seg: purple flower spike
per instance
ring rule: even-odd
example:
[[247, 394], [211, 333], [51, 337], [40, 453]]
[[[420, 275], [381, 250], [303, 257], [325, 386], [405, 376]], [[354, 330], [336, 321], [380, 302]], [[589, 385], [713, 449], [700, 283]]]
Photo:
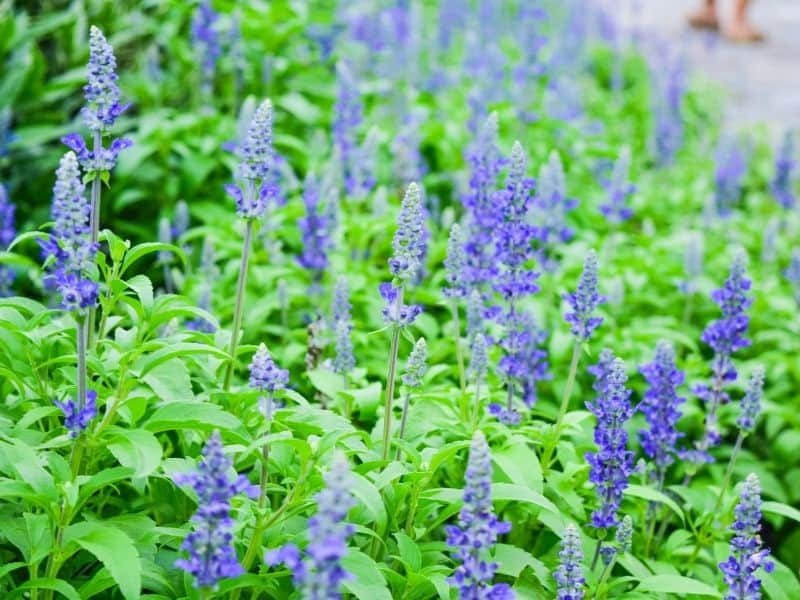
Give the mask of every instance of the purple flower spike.
[[490, 449], [483, 433], [479, 430], [473, 435], [465, 477], [464, 504], [459, 514], [459, 526], [450, 525], [446, 527], [447, 543], [453, 550], [453, 557], [460, 562], [449, 582], [458, 588], [459, 599], [513, 600], [516, 596], [507, 584], [491, 584], [498, 565], [487, 560], [489, 552], [495, 544], [499, 536], [509, 532], [511, 528], [509, 523], [498, 520], [493, 510], [491, 495], [492, 465]]
[[65, 419], [64, 426], [69, 430], [71, 438], [77, 438], [84, 431], [85, 431], [91, 422], [97, 415], [97, 404], [96, 406], [97, 394], [95, 390], [88, 390], [86, 394], [86, 405], [81, 409], [79, 409], [75, 400], [71, 398], [63, 402], [59, 401], [54, 401], [55, 405], [63, 411]]
[[320, 282], [328, 265], [328, 253], [333, 245], [331, 240], [332, 226], [329, 215], [320, 207], [320, 187], [315, 177], [310, 173], [305, 179], [303, 195], [303, 201], [305, 208], [305, 216], [297, 220], [297, 224], [302, 236], [303, 244], [303, 251], [298, 259], [298, 263], [312, 273], [312, 278], [315, 283]]
[[556, 600], [582, 600], [584, 596], [584, 587], [585, 581], [582, 564], [584, 558], [579, 531], [573, 524], [568, 524], [564, 531], [559, 554], [560, 564], [553, 574], [558, 587]]
[[250, 364], [250, 387], [259, 391], [272, 393], [284, 389], [288, 383], [289, 378], [289, 374], [287, 370], [279, 368], [272, 358], [265, 344], [261, 343]]
[[116, 61], [112, 48], [108, 43], [99, 28], [92, 26], [90, 30], [90, 39], [89, 43], [90, 57], [87, 68], [88, 72], [88, 81], [84, 89], [87, 104], [81, 111], [85, 124], [91, 131], [106, 132], [115, 122], [122, 112], [127, 109], [129, 105], [120, 103], [120, 91], [117, 84]]
[[630, 149], [625, 146], [620, 152], [619, 156], [614, 165], [610, 181], [605, 186], [608, 194], [606, 202], [600, 204], [600, 210], [607, 220], [613, 223], [617, 223], [627, 220], [634, 214], [628, 203], [629, 197], [636, 191], [636, 186], [629, 182], [629, 174], [631, 158]]
[[381, 295], [387, 304], [382, 311], [382, 315], [383, 319], [386, 324], [404, 327], [411, 325], [422, 311], [422, 307], [418, 305], [409, 305], [402, 303], [400, 296], [400, 288], [396, 287], [391, 282], [380, 283], [379, 290]]
[[214, 11], [209, 0], [202, 0], [195, 11], [192, 21], [191, 28], [192, 41], [200, 63], [203, 76], [203, 88], [206, 93], [211, 93], [216, 66], [218, 60], [222, 52], [217, 25], [220, 15]]
[[685, 374], [676, 367], [674, 349], [667, 341], [661, 341], [657, 344], [654, 360], [644, 365], [640, 369], [648, 384], [648, 388], [640, 405], [641, 410], [648, 424], [648, 428], [638, 431], [644, 453], [655, 463], [657, 477], [661, 480], [666, 469], [673, 464], [677, 453], [676, 442], [683, 435], [677, 431], [676, 426], [681, 416], [680, 406], [686, 399], [678, 395], [677, 388], [685, 382]]
[[761, 581], [755, 574], [762, 566], [765, 572], [770, 573], [774, 570], [774, 564], [769, 558], [769, 549], [763, 548], [759, 534], [761, 527], [761, 491], [758, 479], [755, 474], [749, 474], [743, 486], [739, 502], [735, 509], [735, 521], [731, 528], [734, 535], [730, 543], [732, 553], [726, 561], [718, 564], [729, 590], [724, 600], [761, 600]]
[[[0, 183], [0, 250], [6, 250], [15, 237], [15, 206], [9, 199], [5, 186]], [[0, 265], [0, 297], [11, 295], [11, 287], [15, 278], [15, 273], [13, 269], [7, 265]]]
[[578, 203], [575, 199], [568, 198], [566, 194], [566, 181], [563, 167], [559, 154], [553, 150], [550, 155], [547, 162], [540, 167], [537, 189], [530, 219], [534, 226], [534, 234], [537, 244], [537, 259], [544, 269], [548, 271], [554, 270], [558, 264], [555, 257], [558, 246], [572, 240], [574, 233], [567, 223], [567, 216], [570, 211], [577, 207]]
[[794, 207], [796, 200], [796, 195], [794, 191], [795, 179], [795, 171], [797, 164], [795, 156], [795, 147], [794, 142], [795, 132], [790, 130], [785, 133], [775, 159], [775, 174], [771, 184], [771, 189], [774, 196], [777, 201], [783, 208], [788, 210]]
[[343, 454], [337, 453], [325, 478], [326, 487], [315, 495], [317, 513], [308, 520], [308, 545], [305, 552], [305, 558], [301, 558], [300, 550], [291, 543], [265, 554], [265, 561], [270, 567], [283, 563], [292, 573], [293, 582], [301, 598], [339, 600], [342, 596], [340, 589], [341, 583], [352, 577], [340, 563], [347, 553], [348, 538], [354, 533], [354, 527], [346, 522], [348, 512], [356, 504], [351, 492], [354, 484], [347, 459]]
[[765, 373], [763, 366], [760, 365], [755, 367], [748, 382], [745, 394], [741, 401], [740, 407], [741, 411], [737, 423], [740, 429], [743, 434], [752, 433], [755, 429], [756, 424], [761, 410], [761, 399], [763, 394], [763, 390]]
[[188, 534], [180, 548], [189, 554], [188, 558], [176, 561], [175, 565], [194, 576], [194, 587], [216, 589], [220, 580], [240, 576], [243, 570], [237, 559], [233, 545], [233, 521], [230, 515], [232, 497], [242, 493], [255, 498], [259, 491], [243, 476], [231, 476], [233, 462], [224, 455], [222, 441], [218, 431], [214, 431], [202, 451], [202, 458], [195, 472], [174, 475], [175, 483], [192, 487], [198, 498], [198, 508], [192, 519], [194, 530]]
[[586, 257], [583, 269], [580, 276], [576, 292], [565, 294], [564, 299], [572, 308], [572, 312], [565, 313], [564, 317], [567, 322], [571, 324], [571, 331], [579, 340], [588, 341], [593, 331], [602, 323], [603, 319], [593, 315], [598, 305], [605, 302], [605, 297], [598, 294], [598, 268], [596, 255], [594, 250], [590, 250]]
[[595, 401], [587, 403], [587, 407], [597, 418], [594, 436], [594, 441], [598, 448], [597, 452], [585, 454], [590, 467], [590, 481], [595, 484], [600, 507], [592, 513], [592, 525], [599, 529], [605, 529], [619, 525], [618, 511], [624, 491], [628, 485], [628, 479], [633, 470], [633, 452], [627, 450], [627, 433], [624, 425], [634, 412], [629, 401], [630, 391], [625, 386], [627, 379], [624, 362], [617, 358], [609, 365], [600, 362], [597, 378], [599, 384], [602, 380], [602, 386]]

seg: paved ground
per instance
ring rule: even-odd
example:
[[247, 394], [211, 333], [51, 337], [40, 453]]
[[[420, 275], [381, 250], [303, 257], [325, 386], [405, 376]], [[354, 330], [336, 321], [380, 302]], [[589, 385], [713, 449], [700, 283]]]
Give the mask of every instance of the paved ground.
[[[705, 78], [724, 87], [729, 96], [725, 109], [729, 123], [738, 122], [745, 126], [764, 122], [775, 134], [790, 126], [800, 130], [800, 0], [753, 0], [751, 15], [753, 23], [768, 36], [767, 42], [756, 45], [740, 45], [727, 42], [722, 36], [687, 30], [684, 16], [696, 7], [700, 0], [633, 0], [641, 6], [638, 17], [627, 14], [627, 18], [637, 18], [643, 27], [656, 31], [682, 45], [688, 56], [695, 77]], [[727, 19], [732, 11], [734, 0], [718, 0], [722, 18]]]

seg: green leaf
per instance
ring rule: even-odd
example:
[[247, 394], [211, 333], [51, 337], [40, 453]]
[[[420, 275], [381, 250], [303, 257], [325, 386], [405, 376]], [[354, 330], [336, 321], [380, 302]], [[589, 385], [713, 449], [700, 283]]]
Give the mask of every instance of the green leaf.
[[346, 580], [342, 586], [360, 600], [392, 600], [392, 596], [386, 585], [385, 579], [372, 558], [360, 551], [351, 549], [341, 562], [346, 571], [352, 575], [354, 579]]
[[54, 590], [62, 595], [68, 600], [82, 600], [75, 588], [65, 581], [53, 578], [40, 578], [34, 580], [28, 581], [18, 586], [11, 592], [9, 598], [17, 597], [27, 590], [40, 589]]
[[541, 493], [543, 488], [543, 480], [541, 468], [536, 453], [531, 449], [523, 438], [513, 436], [507, 445], [492, 452], [492, 458], [495, 464], [505, 476], [508, 482], [522, 484], [531, 489]]
[[330, 398], [336, 398], [337, 392], [344, 390], [344, 381], [342, 376], [329, 370], [319, 368], [306, 372], [314, 388]]
[[380, 493], [372, 483], [360, 474], [353, 472], [353, 485], [351, 489], [352, 494], [358, 499], [367, 511], [371, 519], [376, 525], [376, 531], [380, 534], [385, 531], [387, 520], [387, 513]]
[[492, 483], [492, 497], [495, 502], [500, 501], [515, 501], [534, 505], [558, 515], [559, 511], [555, 505], [548, 499], [540, 493], [518, 484], [500, 483]]
[[800, 511], [786, 504], [772, 501], [766, 501], [762, 503], [761, 508], [763, 512], [780, 515], [800, 523]]
[[188, 429], [204, 431], [210, 431], [214, 429], [226, 430], [231, 433], [237, 431], [240, 438], [246, 439], [246, 433], [242, 432], [242, 425], [239, 420], [216, 405], [202, 402], [172, 402], [159, 407], [144, 425], [144, 428], [153, 433], [164, 431]]
[[161, 251], [167, 251], [179, 257], [185, 268], [188, 264], [188, 260], [185, 253], [180, 247], [170, 244], [158, 242], [149, 242], [135, 246], [126, 252], [119, 275], [122, 275], [136, 262], [147, 255]]
[[144, 309], [149, 312], [152, 308], [154, 295], [152, 283], [149, 278], [144, 275], [137, 275], [124, 283], [125, 285], [135, 291]]
[[417, 572], [421, 569], [422, 563], [422, 555], [416, 542], [403, 532], [396, 532], [394, 535], [398, 545], [399, 556], [408, 566], [413, 572]]
[[679, 596], [692, 595], [697, 595], [718, 598], [723, 597], [717, 590], [706, 584], [687, 577], [676, 575], [655, 575], [642, 580], [634, 591], [642, 592], [661, 593], [667, 593]]
[[159, 398], [165, 402], [171, 402], [183, 400], [193, 397], [192, 389], [189, 371], [185, 363], [176, 357], [159, 365], [142, 377], [143, 381], [148, 385]]
[[82, 522], [70, 526], [64, 531], [64, 544], [74, 543], [95, 556], [107, 569], [119, 587], [121, 593], [126, 600], [138, 600], [141, 592], [141, 567], [139, 553], [130, 538], [121, 531], [98, 522]]
[[674, 500], [665, 494], [649, 487], [632, 484], [625, 488], [624, 495], [640, 498], [663, 504], [667, 506], [683, 521], [685, 520], [683, 512]]
[[191, 355], [205, 355], [214, 356], [223, 360], [228, 359], [228, 354], [220, 349], [205, 344], [184, 342], [183, 343], [171, 344], [163, 347], [148, 355], [144, 356], [137, 361], [134, 369], [134, 373], [142, 377], [150, 371], [160, 365], [174, 358], [185, 357]]
[[134, 469], [134, 477], [138, 478], [150, 476], [159, 467], [162, 456], [162, 447], [158, 440], [151, 432], [140, 429], [130, 430], [117, 429], [108, 446], [109, 450], [122, 466]]

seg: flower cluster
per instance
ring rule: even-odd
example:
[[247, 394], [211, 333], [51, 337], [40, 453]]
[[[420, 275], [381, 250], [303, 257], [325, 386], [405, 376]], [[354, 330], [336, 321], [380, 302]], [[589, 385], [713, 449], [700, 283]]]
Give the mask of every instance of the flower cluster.
[[610, 365], [602, 362], [597, 366], [597, 383], [602, 385], [594, 402], [587, 402], [587, 407], [597, 418], [594, 436], [594, 441], [598, 448], [597, 452], [585, 454], [590, 467], [590, 481], [596, 485], [596, 493], [600, 501], [600, 508], [592, 512], [592, 525], [599, 529], [605, 529], [615, 526], [619, 523], [618, 512], [623, 493], [628, 484], [628, 479], [633, 470], [633, 453], [627, 449], [627, 433], [624, 425], [634, 412], [629, 401], [630, 391], [625, 386], [627, 379], [624, 362], [616, 357]]
[[[15, 206], [10, 200], [5, 187], [0, 183], [0, 250], [6, 250], [13, 240], [15, 236]], [[0, 265], [0, 297], [6, 296], [11, 293], [11, 289], [15, 276], [15, 272], [8, 265]]]
[[351, 311], [347, 282], [346, 278], [342, 276], [337, 279], [334, 291], [333, 304], [332, 308], [336, 355], [333, 362], [334, 372], [344, 375], [352, 371], [355, 366], [355, 360], [351, 335], [352, 330]]
[[379, 285], [379, 291], [386, 304], [382, 311], [382, 318], [387, 325], [392, 325], [400, 327], [405, 327], [412, 324], [422, 311], [422, 307], [418, 305], [409, 305], [404, 303], [401, 292], [403, 288], [394, 286], [391, 282], [385, 282]]
[[488, 372], [488, 357], [487, 353], [486, 340], [483, 334], [477, 332], [471, 346], [471, 354], [469, 368], [469, 375], [475, 384], [477, 386], [485, 382]]
[[629, 174], [631, 158], [630, 149], [625, 146], [621, 151], [614, 165], [610, 179], [605, 186], [608, 194], [606, 202], [600, 204], [600, 211], [610, 222], [615, 223], [625, 221], [634, 214], [628, 203], [628, 199], [636, 191], [636, 186], [629, 182]]
[[467, 158], [471, 171], [469, 181], [469, 191], [463, 198], [467, 219], [467, 233], [465, 247], [468, 269], [465, 276], [472, 288], [481, 288], [493, 279], [495, 270], [493, 245], [495, 228], [499, 219], [498, 211], [494, 203], [494, 196], [499, 174], [506, 162], [498, 147], [498, 122], [496, 113], [491, 113], [481, 129], [474, 143], [467, 152]]
[[93, 132], [105, 133], [115, 122], [118, 117], [127, 109], [129, 105], [120, 103], [120, 91], [117, 83], [116, 60], [112, 48], [98, 27], [92, 26], [90, 30], [89, 50], [90, 55], [88, 67], [87, 85], [83, 88], [87, 104], [81, 111], [85, 125]]
[[681, 291], [686, 294], [692, 294], [695, 292], [697, 279], [702, 275], [703, 269], [703, 248], [704, 242], [702, 233], [695, 231], [689, 233], [684, 252], [684, 269], [685, 279], [679, 282], [678, 286]]
[[597, 258], [594, 250], [590, 250], [586, 257], [583, 269], [580, 276], [576, 292], [565, 294], [563, 299], [572, 307], [572, 312], [565, 313], [564, 318], [571, 326], [572, 334], [581, 341], [588, 341], [593, 331], [602, 323], [603, 319], [593, 315], [598, 305], [605, 302], [605, 298], [598, 293], [598, 272]]
[[353, 198], [362, 198], [371, 190], [375, 183], [369, 159], [369, 146], [366, 142], [361, 147], [358, 142], [358, 131], [363, 121], [363, 106], [357, 80], [348, 64], [340, 61], [336, 66], [337, 82], [337, 94], [334, 110], [333, 136], [337, 159], [340, 165], [346, 193]]
[[763, 366], [756, 366], [752, 372], [748, 382], [745, 394], [741, 401], [741, 413], [736, 422], [742, 433], [751, 433], [754, 431], [759, 414], [761, 410], [761, 399], [763, 394], [763, 390], [765, 373]]
[[320, 203], [320, 188], [317, 179], [310, 173], [305, 179], [303, 195], [303, 201], [305, 208], [305, 216], [297, 220], [303, 242], [303, 251], [298, 260], [299, 264], [311, 272], [313, 281], [317, 284], [321, 280], [328, 265], [328, 252], [332, 246], [330, 218], [326, 212], [321, 210]]
[[415, 183], [410, 183], [401, 204], [397, 220], [397, 227], [392, 241], [393, 255], [389, 262], [390, 270], [393, 276], [402, 281], [412, 280], [421, 268], [424, 254], [424, 242], [425, 222], [419, 186]]
[[215, 12], [209, 0], [202, 0], [195, 11], [192, 21], [191, 28], [192, 42], [200, 62], [203, 77], [202, 88], [207, 95], [211, 93], [216, 65], [222, 51], [218, 33], [216, 29], [219, 18], [219, 14]]
[[794, 173], [797, 163], [795, 158], [794, 131], [789, 130], [785, 134], [782, 141], [775, 158], [775, 175], [770, 184], [772, 192], [775, 198], [782, 207], [787, 210], [793, 208], [796, 202], [796, 195], [793, 188], [795, 183], [794, 179], [795, 175]]
[[666, 468], [673, 464], [676, 453], [676, 443], [682, 434], [677, 431], [676, 426], [681, 416], [680, 406], [686, 399], [678, 395], [677, 388], [685, 382], [685, 374], [676, 367], [674, 349], [670, 343], [662, 340], [657, 345], [653, 361], [644, 365], [639, 369], [649, 385], [640, 406], [649, 427], [638, 432], [644, 453], [654, 462], [658, 476], [662, 478]]
[[187, 485], [193, 488], [198, 498], [198, 508], [192, 519], [195, 528], [186, 538], [180, 548], [188, 553], [188, 558], [176, 561], [175, 565], [195, 577], [195, 587], [215, 589], [221, 579], [236, 577], [244, 572], [237, 559], [233, 546], [233, 522], [230, 515], [232, 498], [238, 494], [244, 493], [253, 498], [259, 491], [243, 476], [231, 477], [232, 461], [225, 456], [219, 431], [214, 431], [202, 451], [202, 458], [195, 472], [175, 475], [174, 480], [178, 485]]
[[292, 573], [293, 582], [301, 598], [335, 600], [341, 598], [340, 584], [351, 577], [340, 564], [347, 552], [347, 540], [354, 532], [354, 527], [345, 522], [348, 512], [356, 504], [350, 491], [354, 485], [347, 460], [343, 454], [336, 454], [329, 469], [324, 478], [327, 487], [315, 495], [318, 511], [308, 522], [308, 545], [303, 559], [297, 546], [289, 544], [266, 554], [265, 561], [270, 566], [284, 563]]
[[683, 59], [666, 51], [654, 54], [650, 64], [650, 71], [654, 89], [653, 98], [653, 106], [654, 124], [652, 142], [654, 152], [659, 164], [664, 165], [671, 164], [682, 144], [684, 135], [682, 109], [683, 99], [686, 93], [687, 85], [687, 73]]
[[261, 343], [253, 357], [250, 366], [250, 379], [249, 384], [251, 388], [272, 394], [285, 388], [288, 382], [289, 376], [288, 371], [277, 366], [265, 344]]
[[88, 277], [88, 273], [94, 264], [94, 258], [97, 251], [97, 244], [91, 242], [91, 204], [85, 195], [77, 159], [74, 153], [68, 151], [61, 160], [56, 175], [51, 212], [54, 224], [51, 236], [40, 243], [45, 258], [52, 259], [51, 272], [46, 282], [57, 289], [62, 298], [62, 307], [71, 311], [83, 312], [97, 303], [98, 285]]
[[531, 214], [531, 222], [535, 224], [534, 233], [537, 244], [537, 259], [545, 270], [552, 271], [557, 264], [554, 257], [555, 251], [559, 244], [565, 243], [572, 239], [574, 232], [567, 224], [566, 219], [568, 213], [578, 206], [577, 200], [566, 197], [566, 182], [562, 163], [559, 154], [553, 150], [546, 162], [540, 168], [535, 197]]
[[763, 548], [759, 534], [761, 517], [761, 492], [758, 478], [753, 474], [749, 474], [741, 490], [740, 500], [735, 509], [735, 521], [731, 528], [734, 534], [730, 543], [731, 554], [727, 560], [718, 565], [729, 588], [724, 600], [755, 600], [761, 598], [761, 582], [755, 574], [761, 566], [768, 573], [774, 569], [774, 563], [768, 559], [769, 549]]
[[741, 197], [743, 181], [747, 171], [747, 159], [746, 151], [735, 138], [725, 136], [721, 139], [715, 155], [716, 168], [715, 173], [715, 181], [714, 204], [718, 215], [724, 217], [729, 216], [733, 207]]
[[484, 435], [479, 429], [473, 436], [465, 475], [464, 504], [459, 514], [459, 525], [446, 526], [447, 544], [454, 550], [453, 557], [461, 562], [449, 581], [458, 588], [459, 598], [466, 600], [480, 598], [495, 600], [510, 600], [515, 597], [508, 584], [491, 584], [497, 565], [486, 560], [486, 554], [496, 543], [498, 536], [510, 532], [510, 523], [499, 521], [493, 511], [491, 493], [492, 464], [490, 450]]
[[729, 397], [724, 388], [725, 384], [736, 379], [737, 373], [731, 359], [734, 353], [750, 345], [750, 341], [744, 337], [749, 324], [749, 319], [745, 312], [752, 303], [752, 299], [748, 293], [752, 282], [746, 277], [744, 253], [735, 254], [725, 286], [712, 292], [712, 299], [721, 308], [722, 318], [714, 321], [707, 326], [702, 335], [702, 341], [709, 345], [715, 352], [712, 362], [712, 385], [700, 384], [695, 386], [692, 391], [701, 399], [707, 403], [705, 438], [700, 442], [697, 449], [702, 452], [694, 457], [710, 463], [711, 459], [705, 451], [719, 442], [720, 436], [718, 428], [717, 413], [719, 405], [729, 402]]
[[446, 258], [444, 262], [446, 277], [449, 286], [443, 290], [445, 296], [452, 299], [463, 298], [468, 295], [469, 285], [467, 278], [467, 258], [464, 246], [465, 242], [462, 230], [459, 224], [455, 223], [451, 227], [448, 241]]
[[70, 437], [77, 438], [88, 426], [97, 415], [97, 392], [89, 389], [86, 393], [86, 404], [81, 408], [75, 400], [70, 398], [65, 401], [54, 401], [54, 403], [63, 413], [65, 418], [64, 424], [70, 433]]
[[235, 200], [237, 213], [241, 217], [247, 219], [258, 219], [263, 217], [270, 202], [276, 202], [280, 192], [274, 181], [275, 159], [272, 146], [272, 131], [273, 111], [271, 101], [265, 100], [256, 110], [251, 119], [243, 142], [235, 149], [240, 159], [237, 171], [239, 177], [244, 183], [243, 187], [233, 184], [226, 184], [225, 191]]
[[410, 388], [417, 388], [422, 384], [422, 379], [427, 371], [427, 346], [425, 338], [419, 338], [415, 344], [407, 360], [405, 367], [405, 371], [401, 378], [403, 383]]
[[559, 552], [560, 564], [553, 574], [557, 584], [556, 600], [582, 600], [584, 596], [584, 589], [585, 579], [583, 575], [582, 561], [584, 557], [579, 532], [573, 524], [567, 524], [561, 543], [561, 548]]

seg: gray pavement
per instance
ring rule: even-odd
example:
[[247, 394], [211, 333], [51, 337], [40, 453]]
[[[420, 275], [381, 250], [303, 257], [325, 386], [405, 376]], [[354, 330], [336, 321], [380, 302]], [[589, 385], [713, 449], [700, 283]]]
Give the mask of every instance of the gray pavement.
[[[724, 108], [726, 120], [730, 126], [751, 126], [764, 122], [775, 135], [789, 126], [800, 130], [800, 0], [753, 0], [750, 13], [752, 23], [766, 34], [767, 40], [760, 44], [746, 45], [729, 43], [720, 35], [689, 30], [686, 26], [686, 15], [698, 5], [701, 0], [633, 0], [639, 7], [638, 11], [624, 0], [614, 0], [629, 5], [625, 20], [631, 19], [642, 27], [665, 37], [680, 45], [688, 57], [693, 76], [720, 86], [726, 91], [727, 100]], [[723, 22], [729, 19], [735, 0], [717, 0]]]

